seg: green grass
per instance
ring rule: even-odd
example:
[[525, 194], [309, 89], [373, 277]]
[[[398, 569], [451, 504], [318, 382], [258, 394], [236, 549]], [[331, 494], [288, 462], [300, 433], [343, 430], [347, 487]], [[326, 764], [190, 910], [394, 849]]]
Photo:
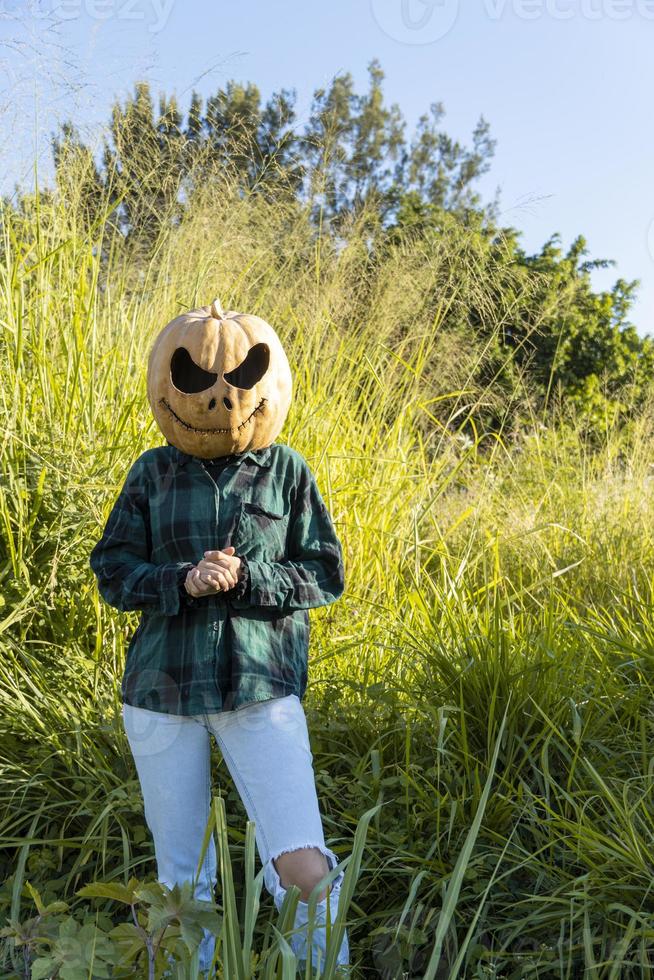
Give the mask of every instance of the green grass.
[[[28, 880], [46, 901], [65, 900], [80, 922], [99, 908], [76, 892], [94, 880], [126, 885], [131, 877], [154, 880], [153, 853], [119, 710], [119, 679], [135, 616], [119, 616], [99, 600], [87, 557], [131, 462], [147, 447], [163, 443], [144, 396], [147, 353], [159, 329], [179, 311], [221, 296], [226, 306], [260, 314], [275, 326], [288, 353], [295, 381], [294, 403], [280, 438], [307, 456], [344, 546], [347, 592], [336, 605], [313, 611], [310, 682], [305, 701], [327, 841], [343, 859], [368, 816], [346, 918], [356, 977], [647, 978], [654, 972], [654, 846], [652, 670], [654, 666], [652, 430], [650, 409], [623, 431], [610, 424], [591, 451], [574, 421], [546, 424], [526, 407], [520, 431], [483, 433], [469, 424], [479, 406], [499, 398], [491, 383], [481, 391], [471, 381], [490, 346], [443, 326], [444, 312], [473, 294], [492, 335], [507, 316], [492, 302], [498, 286], [462, 227], [446, 228], [440, 248], [425, 255], [419, 243], [398, 245], [375, 265], [365, 249], [365, 225], [352, 224], [340, 249], [313, 237], [301, 207], [239, 195], [227, 177], [215, 176], [178, 227], [163, 232], [146, 261], [83, 223], [73, 192], [38, 196], [25, 216], [2, 215], [0, 258], [0, 766], [3, 913], [23, 921], [36, 914]], [[245, 811], [214, 747], [214, 793], [226, 806], [225, 847], [234, 869], [235, 893], [224, 893], [229, 976], [258, 975], [234, 930], [249, 922], [252, 950], [281, 950], [273, 976], [292, 970], [270, 897], [262, 893], [259, 915], [239, 882], [253, 879]], [[6, 942], [1, 975], [18, 976], [19, 958]], [[520, 282], [518, 301], [529, 303], [529, 282]]]

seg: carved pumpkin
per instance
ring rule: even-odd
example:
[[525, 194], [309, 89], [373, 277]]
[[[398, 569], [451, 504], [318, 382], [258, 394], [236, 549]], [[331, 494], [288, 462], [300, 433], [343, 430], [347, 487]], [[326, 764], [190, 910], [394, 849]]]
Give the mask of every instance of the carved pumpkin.
[[292, 394], [292, 377], [285, 351], [274, 329], [261, 318], [232, 311], [224, 312], [217, 299], [212, 304], [178, 316], [163, 329], [156, 339], [149, 356], [147, 376], [147, 397], [156, 420], [166, 439], [179, 449], [192, 455], [208, 459], [265, 447], [271, 444], [281, 430], [289, 410]]

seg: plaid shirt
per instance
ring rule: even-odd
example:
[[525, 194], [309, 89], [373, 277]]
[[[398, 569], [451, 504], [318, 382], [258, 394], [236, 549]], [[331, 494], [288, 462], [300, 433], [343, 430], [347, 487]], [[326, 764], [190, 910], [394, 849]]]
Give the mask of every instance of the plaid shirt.
[[[129, 643], [121, 689], [123, 702], [157, 711], [182, 714], [232, 710], [250, 703], [295, 693], [302, 700], [306, 687], [310, 630], [308, 609], [335, 602], [345, 589], [342, 548], [309, 466], [300, 453], [286, 445], [275, 443], [263, 449], [234, 455], [213, 479], [201, 459], [180, 451], [170, 444], [146, 450], [132, 465], [100, 538], [89, 555], [103, 600], [120, 611], [141, 610], [140, 622]], [[231, 590], [193, 598], [186, 593], [181, 582], [208, 549], [223, 549], [231, 544], [242, 558], [248, 574]]]

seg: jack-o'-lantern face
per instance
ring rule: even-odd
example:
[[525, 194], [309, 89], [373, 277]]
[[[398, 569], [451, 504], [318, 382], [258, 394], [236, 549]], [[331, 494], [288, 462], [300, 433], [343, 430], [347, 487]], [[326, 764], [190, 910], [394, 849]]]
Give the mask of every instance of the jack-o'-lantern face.
[[281, 430], [289, 409], [292, 395], [292, 376], [285, 352], [274, 329], [261, 318], [232, 311], [224, 312], [217, 299], [210, 306], [191, 311], [172, 320], [159, 334], [149, 356], [147, 378], [147, 397], [156, 420], [166, 439], [179, 449], [192, 455], [208, 459], [265, 447], [272, 443]]

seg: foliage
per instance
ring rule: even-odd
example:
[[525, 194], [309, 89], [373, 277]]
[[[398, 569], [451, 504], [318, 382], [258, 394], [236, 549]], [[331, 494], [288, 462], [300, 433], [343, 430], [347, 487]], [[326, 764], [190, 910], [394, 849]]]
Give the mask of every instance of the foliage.
[[[368, 91], [358, 95], [351, 75], [345, 72], [314, 92], [305, 127], [298, 126], [295, 90], [281, 89], [263, 103], [257, 85], [230, 82], [204, 101], [195, 91], [185, 114], [174, 95], [161, 94], [157, 110], [147, 83], [137, 83], [132, 97], [114, 105], [100, 160], [96, 160], [70, 121], [53, 138], [57, 190], [63, 200], [75, 200], [76, 233], [96, 235], [101, 241], [102, 278], [116, 270], [116, 251], [125, 256], [125, 276], [143, 275], [171, 228], [197, 212], [209, 186], [227, 183], [240, 199], [261, 198], [284, 213], [304, 214], [311, 249], [341, 249], [354, 237], [366, 252], [365, 277], [379, 280], [392, 268], [397, 250], [411, 250], [419, 264], [420, 289], [411, 289], [432, 312], [439, 330], [453, 335], [453, 343], [487, 348], [483, 372], [475, 379], [508, 413], [490, 405], [476, 414], [475, 423], [501, 432], [526, 413], [526, 402], [547, 418], [561, 406], [583, 418], [586, 432], [593, 437], [608, 419], [627, 417], [644, 403], [651, 383], [654, 349], [651, 336], [640, 336], [628, 318], [638, 282], [618, 279], [611, 289], [597, 292], [592, 287], [590, 272], [615, 264], [608, 260], [589, 259], [585, 240], [580, 234], [564, 252], [555, 233], [533, 256], [520, 247], [518, 230], [498, 224], [498, 199], [485, 205], [474, 186], [490, 168], [495, 149], [488, 122], [481, 116], [468, 148], [450, 137], [443, 127], [445, 108], [439, 101], [431, 104], [410, 135], [399, 106], [385, 104], [382, 66], [374, 59], [368, 67]], [[13, 222], [32, 225], [33, 200], [22, 193]], [[434, 253], [448, 274], [429, 282]], [[297, 233], [293, 220], [284, 227], [284, 234]]]
[[[279, 925], [267, 939], [260, 955], [252, 950], [252, 936], [263, 879], [263, 868], [254, 876], [255, 823], [248, 821], [246, 832], [246, 900], [242, 923], [234, 900], [232, 868], [227, 846], [224, 800], [214, 800], [199, 863], [200, 867], [211, 832], [218, 834], [221, 856], [220, 865], [224, 915], [219, 915], [208, 902], [195, 900], [191, 880], [169, 888], [157, 881], [141, 882], [133, 875], [124, 885], [115, 881], [90, 883], [77, 891], [78, 897], [107, 901], [110, 907], [102, 909], [94, 918], [84, 906], [73, 911], [65, 901], [44, 902], [38, 890], [27, 880], [21, 890], [19, 878], [14, 884], [14, 898], [32, 898], [38, 914], [23, 921], [11, 916], [9, 926], [0, 930], [0, 936], [7, 939], [17, 970], [10, 976], [36, 979], [81, 980], [90, 976], [101, 978], [146, 976], [151, 980], [164, 976], [186, 977], [198, 975], [198, 950], [205, 930], [216, 937], [214, 960], [217, 976], [244, 978], [257, 975], [268, 980], [276, 976], [280, 959], [286, 976], [288, 966], [298, 966], [287, 942], [301, 889], [290, 885], [279, 913]], [[327, 961], [323, 964], [325, 977], [339, 977], [335, 961], [342, 938], [346, 913], [352, 896], [369, 821], [375, 811], [375, 807], [361, 818], [343, 882], [337, 920], [327, 929]], [[129, 919], [112, 926], [111, 905], [129, 911]], [[316, 897], [323, 883], [318, 882], [309, 900], [309, 921], [315, 916]], [[313, 964], [305, 964], [307, 973]]]
[[[99, 600], [87, 557], [132, 460], [160, 439], [144, 394], [147, 353], [159, 328], [177, 312], [220, 294], [228, 306], [263, 314], [278, 330], [291, 360], [296, 392], [282, 437], [307, 457], [345, 547], [346, 591], [339, 603], [313, 612], [310, 681], [305, 702], [327, 842], [343, 859], [361, 844], [346, 915], [355, 976], [555, 978], [646, 978], [652, 972], [652, 666], [654, 659], [652, 436], [654, 401], [648, 379], [650, 350], [627, 327], [629, 289], [598, 296], [590, 288], [583, 241], [564, 256], [552, 240], [539, 257], [521, 254], [515, 232], [498, 230], [474, 208], [420, 207], [406, 199], [383, 227], [373, 200], [341, 216], [338, 236], [316, 223], [310, 199], [247, 188], [236, 172], [197, 153], [206, 179], [186, 182], [181, 199], [166, 198], [170, 216], [131, 241], [119, 200], [130, 192], [121, 163], [112, 161], [110, 181], [83, 151], [69, 156], [55, 188], [30, 194], [2, 212], [0, 252], [0, 678], [0, 907], [9, 924], [2, 968], [24, 973], [23, 953], [63, 965], [66, 936], [95, 943], [100, 961], [116, 969], [105, 940], [122, 918], [109, 897], [87, 898], [80, 891], [92, 883], [144, 888], [143, 907], [187, 900], [152, 889], [153, 850], [119, 709], [119, 680], [135, 617], [118, 615]], [[211, 747], [215, 799], [225, 800], [222, 854], [232, 865], [233, 890], [221, 884], [219, 915], [241, 925], [252, 894], [245, 811], [216, 746]], [[242, 973], [256, 975], [267, 949], [280, 975], [288, 958], [283, 929], [264, 893]], [[191, 953], [177, 920], [166, 927], [181, 960]], [[231, 927], [231, 958], [245, 946]]]

